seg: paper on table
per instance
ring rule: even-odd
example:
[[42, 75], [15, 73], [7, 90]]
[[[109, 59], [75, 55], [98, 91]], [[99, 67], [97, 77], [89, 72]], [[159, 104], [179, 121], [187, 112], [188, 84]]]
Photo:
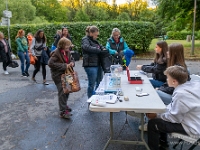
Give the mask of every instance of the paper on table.
[[117, 96], [114, 94], [111, 94], [107, 95], [91, 95], [93, 96], [86, 101], [89, 102], [89, 103], [93, 101], [94, 100], [96, 100], [108, 103], [112, 103], [112, 104], [116, 103], [117, 99]]

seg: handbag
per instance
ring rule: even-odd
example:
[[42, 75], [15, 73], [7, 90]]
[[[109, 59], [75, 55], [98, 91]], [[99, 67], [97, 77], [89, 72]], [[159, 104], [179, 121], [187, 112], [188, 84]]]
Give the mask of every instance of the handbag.
[[79, 81], [77, 72], [72, 69], [74, 68], [70, 67], [67, 67], [66, 71], [64, 72], [66, 73], [61, 75], [61, 80], [63, 91], [65, 94], [79, 91], [81, 89]]
[[30, 60], [30, 64], [34, 65], [35, 63], [35, 59], [33, 55], [31, 54], [29, 54]]
[[102, 51], [101, 51], [99, 56], [100, 58], [100, 63], [102, 68], [105, 74], [106, 73], [111, 73], [110, 68], [110, 67], [112, 64], [112, 57], [109, 53], [108, 50], [104, 50]]
[[47, 50], [42, 50], [42, 52], [40, 62], [43, 64], [48, 65], [49, 55], [48, 57]]

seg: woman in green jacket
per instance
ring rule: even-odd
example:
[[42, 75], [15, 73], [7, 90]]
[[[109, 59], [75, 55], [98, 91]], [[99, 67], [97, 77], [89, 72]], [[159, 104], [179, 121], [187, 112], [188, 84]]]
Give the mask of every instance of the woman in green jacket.
[[[20, 57], [21, 65], [21, 73], [22, 75], [20, 76], [24, 77], [28, 77], [29, 75], [28, 70], [30, 66], [30, 61], [28, 53], [28, 43], [26, 37], [24, 36], [25, 34], [24, 30], [20, 29], [18, 32], [17, 37], [16, 35], [17, 51], [19, 52], [17, 52], [19, 59]], [[26, 67], [24, 70], [24, 65], [26, 59]]]

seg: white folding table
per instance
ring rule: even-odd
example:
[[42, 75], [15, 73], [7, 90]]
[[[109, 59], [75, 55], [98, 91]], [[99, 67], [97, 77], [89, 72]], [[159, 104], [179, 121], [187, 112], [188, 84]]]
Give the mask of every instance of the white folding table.
[[[108, 104], [107, 103], [105, 107], [94, 106], [90, 103], [89, 109], [90, 111], [97, 112], [110, 112], [110, 137], [108, 141], [104, 147], [104, 150], [105, 150], [110, 143], [132, 144], [139, 145], [143, 145], [149, 150], [149, 148], [147, 144], [144, 139], [144, 113], [160, 113], [165, 112], [166, 108], [166, 107], [151, 84], [147, 76], [142, 74], [141, 75], [139, 71], [130, 71], [131, 76], [132, 76], [136, 75], [141, 77], [144, 81], [143, 80], [143, 84], [129, 84], [126, 73], [124, 73], [121, 77], [121, 87], [125, 97], [126, 95], [129, 99], [129, 101], [122, 100], [124, 101], [120, 102], [118, 101], [114, 104]], [[141, 124], [142, 128], [141, 133], [141, 140], [143, 141], [134, 141], [114, 140], [113, 137], [113, 113], [115, 112], [119, 112], [121, 111], [126, 111], [124, 112], [132, 111], [141, 114]], [[142, 88], [142, 92], [148, 93], [150, 95], [141, 97], [136, 96], [136, 93], [138, 93], [135, 89], [135, 87], [139, 87]]]

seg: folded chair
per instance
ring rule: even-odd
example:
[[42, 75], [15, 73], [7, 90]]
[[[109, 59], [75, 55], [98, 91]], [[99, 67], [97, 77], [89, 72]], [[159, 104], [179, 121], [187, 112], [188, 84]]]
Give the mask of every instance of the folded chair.
[[181, 145], [181, 149], [179, 150], [182, 150], [183, 146], [183, 145], [185, 141], [192, 144], [190, 148], [187, 150], [192, 150], [198, 145], [200, 145], [200, 134], [199, 136], [194, 138], [195, 137], [191, 137], [187, 135], [185, 135], [178, 133], [171, 133], [171, 137], [175, 138], [179, 138], [180, 139], [177, 144], [176, 144], [172, 147], [175, 149], [180, 143]]

